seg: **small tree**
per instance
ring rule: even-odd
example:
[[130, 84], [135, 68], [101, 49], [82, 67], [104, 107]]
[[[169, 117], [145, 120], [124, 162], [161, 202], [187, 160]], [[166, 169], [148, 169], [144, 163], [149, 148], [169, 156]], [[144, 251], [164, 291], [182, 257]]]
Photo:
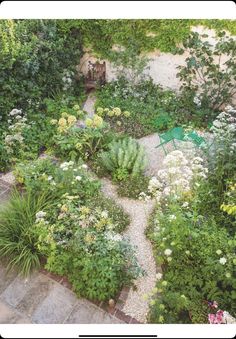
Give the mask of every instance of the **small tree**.
[[179, 72], [177, 75], [182, 82], [181, 88], [182, 94], [189, 98], [194, 99], [195, 96], [195, 103], [203, 108], [209, 108], [218, 111], [221, 106], [225, 104], [230, 104], [233, 96], [236, 92], [236, 41], [231, 37], [226, 36], [226, 32], [220, 32], [218, 35], [218, 39], [215, 45], [209, 43], [207, 34], [201, 35], [194, 31], [183, 44], [183, 47], [189, 52], [189, 56], [186, 59], [186, 66], [178, 66]]

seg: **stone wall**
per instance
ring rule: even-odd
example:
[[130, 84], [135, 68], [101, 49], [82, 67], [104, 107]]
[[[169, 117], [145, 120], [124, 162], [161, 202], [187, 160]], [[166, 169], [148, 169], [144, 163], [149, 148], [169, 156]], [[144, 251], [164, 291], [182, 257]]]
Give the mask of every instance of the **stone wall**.
[[[150, 75], [154, 82], [159, 84], [166, 88], [170, 88], [174, 90], [178, 90], [180, 86], [180, 80], [176, 76], [178, 71], [177, 66], [185, 64], [185, 60], [188, 55], [187, 51], [181, 55], [174, 55], [170, 53], [163, 53], [157, 50], [150, 53], [145, 54], [150, 60], [148, 64], [149, 69], [146, 73]], [[97, 58], [93, 56], [91, 52], [86, 51], [77, 69], [84, 74], [86, 74], [88, 69], [88, 61], [96, 62]], [[192, 28], [193, 31], [197, 31], [201, 34], [208, 34], [208, 41], [213, 44], [216, 43], [215, 32], [214, 30], [207, 29], [201, 26], [197, 26]], [[112, 80], [116, 79], [116, 71], [113, 65], [107, 60], [100, 60], [100, 62], [106, 61], [106, 79], [109, 83]], [[227, 59], [222, 58], [222, 63]]]

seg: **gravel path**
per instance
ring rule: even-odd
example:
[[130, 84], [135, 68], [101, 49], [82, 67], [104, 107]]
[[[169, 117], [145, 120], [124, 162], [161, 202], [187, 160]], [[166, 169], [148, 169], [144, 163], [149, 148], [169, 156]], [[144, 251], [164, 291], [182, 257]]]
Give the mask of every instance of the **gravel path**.
[[93, 92], [91, 92], [88, 96], [84, 104], [83, 109], [85, 111], [88, 113], [87, 117], [91, 118], [94, 114], [94, 105], [96, 101], [96, 98]]
[[124, 210], [131, 217], [131, 222], [128, 228], [124, 233], [129, 239], [132, 245], [136, 247], [136, 253], [139, 264], [145, 270], [146, 274], [142, 277], [136, 280], [135, 284], [137, 288], [136, 290], [130, 289], [128, 296], [122, 311], [141, 322], [145, 324], [147, 314], [149, 309], [149, 305], [148, 301], [144, 299], [144, 295], [149, 293], [155, 286], [156, 278], [156, 267], [151, 244], [147, 239], [145, 235], [145, 230], [147, 226], [149, 216], [153, 209], [155, 204], [153, 201], [146, 203], [141, 201], [118, 197], [114, 185], [107, 179], [102, 179], [102, 190], [105, 195], [115, 200], [117, 204], [121, 206]]

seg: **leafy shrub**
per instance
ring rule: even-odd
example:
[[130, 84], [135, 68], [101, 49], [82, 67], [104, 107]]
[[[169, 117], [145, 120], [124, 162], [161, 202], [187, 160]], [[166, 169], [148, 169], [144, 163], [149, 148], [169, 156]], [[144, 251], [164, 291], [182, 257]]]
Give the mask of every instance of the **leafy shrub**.
[[221, 207], [225, 199], [225, 192], [228, 186], [229, 182], [233, 181], [235, 177], [236, 165], [236, 149], [235, 145], [236, 129], [236, 123], [235, 110], [231, 107], [226, 107], [225, 112], [221, 112], [217, 117], [213, 123], [212, 129], [213, 135], [213, 144], [209, 151], [208, 157], [209, 169], [209, 173], [208, 180], [205, 184], [200, 186], [198, 190], [198, 195], [196, 201], [196, 207], [201, 215], [208, 215], [210, 211], [217, 219], [220, 225], [224, 226], [234, 234], [235, 222], [233, 217], [222, 212]]
[[75, 77], [75, 67], [82, 55], [81, 36], [78, 29], [73, 28], [66, 30], [63, 29], [63, 21], [58, 20], [1, 20], [0, 39], [0, 57], [1, 65], [0, 69], [1, 93], [0, 108], [3, 119], [6, 119], [6, 114], [16, 106], [26, 111], [30, 109], [34, 110], [39, 108], [42, 99], [46, 97], [51, 97], [58, 93], [78, 95], [81, 90], [81, 87]]
[[109, 146], [109, 151], [101, 153], [100, 158], [101, 156], [101, 161], [104, 167], [108, 172], [112, 173], [113, 177], [119, 180], [123, 180], [129, 175], [134, 177], [140, 174], [142, 174], [146, 166], [146, 159], [144, 149], [143, 147], [139, 145], [137, 141], [131, 138], [127, 138], [122, 140], [112, 142]]
[[17, 268], [21, 274], [27, 276], [31, 271], [40, 267], [40, 260], [41, 254], [36, 245], [37, 239], [33, 233], [33, 228], [35, 224], [35, 215], [42, 209], [46, 209], [50, 206], [53, 206], [53, 198], [45, 192], [45, 193], [38, 195], [32, 192], [28, 192], [27, 194], [22, 196], [20, 193], [16, 192], [11, 196], [9, 203], [0, 211], [0, 257], [7, 259], [9, 269]]
[[124, 284], [130, 284], [134, 279], [138, 277], [141, 271], [136, 262], [133, 251], [130, 245], [116, 232], [122, 228], [119, 225], [120, 220], [115, 221], [116, 218], [108, 211], [114, 211], [114, 208], [102, 209], [108, 206], [107, 202], [103, 202], [101, 207], [92, 200], [92, 202], [80, 201], [78, 195], [69, 196], [65, 194], [55, 210], [47, 216], [42, 210], [42, 217], [38, 218], [37, 225], [35, 229], [38, 240], [37, 244], [38, 248], [47, 258], [46, 268], [53, 272], [62, 275], [66, 275], [72, 283], [74, 290], [80, 295], [95, 300], [106, 300], [110, 298], [114, 298]]
[[129, 218], [128, 214], [125, 213], [121, 207], [117, 205], [115, 201], [109, 198], [107, 198], [102, 194], [97, 194], [97, 195], [93, 197], [89, 203], [89, 207], [94, 210], [98, 205], [102, 210], [106, 210], [111, 217], [112, 215], [113, 224], [115, 225], [114, 230], [119, 233], [123, 232], [126, 229], [130, 222], [130, 218]]
[[87, 170], [87, 165], [79, 163], [77, 164], [72, 161], [59, 164], [54, 162], [54, 164], [51, 159], [37, 159], [37, 161], [19, 164], [16, 168], [15, 173], [17, 182], [24, 185], [27, 190], [42, 192], [45, 190], [52, 192], [60, 198], [64, 194], [66, 193], [70, 195], [78, 195], [81, 200], [91, 198], [96, 193], [97, 193], [100, 186], [99, 182], [91, 178]]
[[96, 105], [97, 109], [101, 107], [118, 107], [123, 112], [127, 111], [131, 113], [129, 117], [127, 118], [121, 115], [118, 117], [105, 115], [105, 119], [110, 123], [112, 128], [119, 132], [123, 132], [134, 137], [140, 137], [169, 128], [173, 127], [180, 118], [179, 107], [180, 106], [179, 101], [174, 92], [169, 90], [163, 90], [159, 85], [155, 85], [151, 79], [145, 80], [135, 85], [131, 85], [127, 80], [121, 77], [118, 80], [110, 82], [97, 91], [97, 100]]
[[119, 181], [119, 185], [117, 187], [117, 193], [122, 197], [126, 197], [134, 199], [138, 199], [140, 195], [141, 192], [146, 193], [147, 193], [148, 186], [150, 178], [146, 176], [142, 175], [140, 175], [130, 178], [130, 176], [121, 181]]
[[62, 274], [66, 274], [72, 284], [75, 291], [81, 296], [94, 300], [107, 300], [116, 296], [124, 284], [129, 284], [141, 273], [133, 259], [133, 253], [129, 245], [118, 239], [117, 235], [111, 236], [114, 240], [108, 240], [106, 235], [96, 234], [90, 231], [86, 231], [77, 233], [76, 239], [70, 247], [68, 252], [56, 252], [52, 260], [48, 260], [47, 268], [55, 272]]
[[[222, 105], [231, 103], [232, 97], [235, 90], [236, 70], [235, 66], [236, 58], [236, 43], [234, 39], [226, 36], [225, 32], [218, 33], [219, 41], [214, 46], [207, 41], [208, 36], [206, 35], [201, 36], [196, 32], [192, 32], [188, 39], [183, 43], [183, 47], [191, 54], [186, 59], [186, 66], [179, 66], [180, 71], [177, 76], [183, 82], [181, 87], [184, 96], [189, 98], [186, 102], [193, 101], [190, 107], [195, 105], [207, 109], [211, 109], [217, 112]], [[223, 56], [228, 60], [223, 62]]]
[[73, 116], [69, 116], [64, 112], [59, 120], [53, 119], [52, 122], [57, 128], [56, 132], [53, 138], [53, 149], [56, 155], [63, 159], [70, 160], [76, 160], [82, 158], [85, 160], [94, 156], [99, 150], [103, 150], [113, 138], [113, 133], [111, 132], [106, 124], [103, 124], [103, 119], [96, 115], [93, 119], [86, 119], [86, 126], [78, 127], [77, 125], [77, 121]]
[[151, 322], [178, 323], [207, 323], [207, 313], [204, 309], [204, 301], [211, 301], [216, 300], [221, 307], [234, 315], [235, 309], [233, 301], [236, 297], [234, 287], [236, 282], [234, 276], [235, 264], [234, 253], [236, 244], [235, 239], [230, 237], [226, 230], [221, 228], [217, 225], [212, 217], [205, 218], [200, 215], [195, 215], [190, 209], [171, 205], [169, 205], [167, 210], [157, 211], [156, 218], [156, 223], [151, 234], [151, 238], [154, 243], [157, 262], [163, 266], [163, 278], [159, 274], [155, 292], [160, 294], [153, 304], [151, 315]]

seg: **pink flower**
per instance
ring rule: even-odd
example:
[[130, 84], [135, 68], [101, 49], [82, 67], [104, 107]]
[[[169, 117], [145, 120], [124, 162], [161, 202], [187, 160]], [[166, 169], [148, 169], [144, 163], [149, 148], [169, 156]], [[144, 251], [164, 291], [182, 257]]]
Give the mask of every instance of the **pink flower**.
[[221, 310], [219, 310], [215, 313], [217, 314], [208, 314], [208, 320], [210, 324], [220, 324], [224, 323], [223, 317], [223, 313], [225, 313]]
[[214, 324], [215, 322], [214, 323], [215, 319], [215, 315], [213, 314], [208, 314], [208, 320], [210, 324]]

